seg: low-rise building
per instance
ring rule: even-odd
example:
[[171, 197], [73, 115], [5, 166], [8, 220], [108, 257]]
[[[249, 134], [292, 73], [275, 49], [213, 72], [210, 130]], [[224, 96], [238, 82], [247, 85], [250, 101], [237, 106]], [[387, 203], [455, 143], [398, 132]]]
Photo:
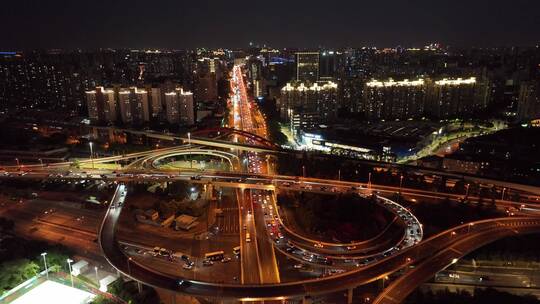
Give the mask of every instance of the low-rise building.
[[463, 173], [470, 174], [479, 174], [483, 170], [489, 166], [489, 162], [475, 159], [474, 157], [467, 155], [456, 154], [445, 157], [443, 160], [443, 169], [447, 170], [447, 171]]
[[178, 230], [182, 229], [183, 230], [189, 230], [199, 224], [199, 222], [197, 222], [197, 217], [190, 216], [186, 214], [182, 214], [175, 219], [175, 229]]

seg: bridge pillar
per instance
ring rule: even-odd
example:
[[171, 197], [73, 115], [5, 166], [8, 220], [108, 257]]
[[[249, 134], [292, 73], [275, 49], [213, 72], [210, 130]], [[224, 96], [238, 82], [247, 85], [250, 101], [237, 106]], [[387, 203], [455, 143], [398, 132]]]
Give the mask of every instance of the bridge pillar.
[[208, 184], [206, 184], [206, 190], [207, 194], [206, 192], [208, 198], [213, 199], [214, 199], [213, 190], [214, 188], [212, 184], [210, 183]]
[[347, 304], [352, 304], [353, 302], [353, 288], [349, 288], [347, 291]]

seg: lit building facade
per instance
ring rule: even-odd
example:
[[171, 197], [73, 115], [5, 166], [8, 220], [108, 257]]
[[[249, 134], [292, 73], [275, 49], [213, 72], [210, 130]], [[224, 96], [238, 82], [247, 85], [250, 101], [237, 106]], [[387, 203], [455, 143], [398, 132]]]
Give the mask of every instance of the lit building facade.
[[297, 52], [296, 55], [296, 80], [299, 81], [315, 83], [319, 80], [319, 52]]
[[391, 79], [387, 80], [373, 80], [366, 82], [363, 89], [362, 98], [358, 108], [369, 120], [391, 120], [398, 119], [402, 120], [426, 117], [441, 119], [456, 117], [467, 117], [486, 108], [490, 102], [491, 96], [490, 85], [487, 79], [479, 81], [474, 77], [469, 78], [443, 79], [436, 80], [419, 78], [415, 80], [409, 80], [395, 81]]
[[166, 87], [152, 87], [140, 88], [134, 87], [124, 88], [119, 86], [112, 88], [95, 87], [97, 89], [86, 92], [86, 97], [88, 108], [89, 117], [92, 121], [101, 123], [106, 122], [112, 123], [119, 122], [126, 124], [140, 125], [152, 121], [162, 121], [166, 120], [170, 123], [191, 125], [195, 122], [193, 94], [178, 88], [167, 92]]
[[198, 101], [217, 101], [218, 97], [218, 81], [221, 77], [222, 73], [221, 62], [218, 58], [212, 58], [204, 57], [197, 60], [193, 69], [194, 77], [195, 99]]
[[363, 111], [368, 119], [372, 120], [385, 119], [400, 119], [417, 118], [422, 116], [424, 112], [424, 103], [426, 92], [426, 87], [424, 79], [396, 81], [391, 79], [387, 81], [381, 81], [373, 80], [365, 84], [363, 92], [363, 101], [361, 105], [361, 111]]
[[540, 118], [540, 81], [532, 81], [530, 82], [525, 82], [521, 84], [520, 89], [518, 102], [517, 117], [518, 121], [523, 122], [527, 122], [532, 120], [536, 120]]
[[487, 107], [489, 103], [490, 95], [489, 85], [487, 81], [479, 82], [475, 76], [469, 78], [445, 79], [437, 80], [429, 87], [428, 98], [426, 103], [427, 113], [430, 117], [439, 118], [449, 118], [459, 116], [468, 116]]
[[106, 89], [102, 87], [96, 87], [96, 90], [86, 91], [86, 98], [89, 118], [94, 121], [105, 122], [105, 121], [112, 122], [116, 120], [117, 111], [116, 110], [116, 101], [115, 94], [114, 90], [110, 89]]
[[281, 96], [279, 102], [280, 115], [283, 120], [290, 121], [291, 127], [295, 130], [310, 128], [316, 125], [335, 119], [337, 115], [337, 109], [338, 105], [337, 96], [337, 84], [333, 82], [316, 82], [312, 84], [301, 82], [288, 83], [281, 90]]
[[193, 94], [190, 92], [185, 92], [181, 89], [177, 89], [170, 92], [165, 93], [165, 97], [166, 119], [168, 123], [173, 124], [177, 124], [181, 123], [187, 125], [192, 125], [195, 123], [194, 110], [194, 105]]

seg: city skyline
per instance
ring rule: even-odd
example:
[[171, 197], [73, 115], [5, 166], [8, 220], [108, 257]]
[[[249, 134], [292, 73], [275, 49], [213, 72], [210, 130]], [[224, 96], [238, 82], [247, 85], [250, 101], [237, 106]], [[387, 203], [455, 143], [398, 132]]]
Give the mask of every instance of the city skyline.
[[383, 2], [343, 1], [195, 1], [35, 1], [22, 0], [2, 5], [0, 24], [5, 30], [0, 47], [0, 303], [118, 304], [233, 303], [341, 304], [540, 303], [540, 39], [540, 2], [527, 0], [388, 1]]
[[21, 50], [47, 48], [83, 49], [108, 48], [159, 48], [182, 49], [201, 47], [223, 47], [232, 48], [245, 47], [249, 44], [307, 48], [326, 47], [331, 48], [365, 46], [392, 47], [397, 45], [410, 46], [422, 46], [431, 42], [463, 47], [534, 46], [538, 44], [536, 29], [540, 27], [540, 4], [534, 1], [520, 0], [510, 4], [500, 0], [487, 2], [481, 1], [466, 3], [459, 1], [418, 2], [414, 5], [401, 1], [393, 1], [382, 3], [359, 3], [344, 1], [332, 4], [302, 1], [293, 3], [276, 3], [272, 5], [245, 2], [225, 3], [211, 3], [207, 1], [186, 4], [181, 2], [165, 1], [153, 3], [151, 7], [141, 1], [117, 1], [110, 3], [100, 1], [89, 3], [58, 1], [49, 1], [45, 3], [32, 3], [28, 1], [11, 2], [4, 5], [0, 17], [0, 24], [5, 30], [1, 50]]

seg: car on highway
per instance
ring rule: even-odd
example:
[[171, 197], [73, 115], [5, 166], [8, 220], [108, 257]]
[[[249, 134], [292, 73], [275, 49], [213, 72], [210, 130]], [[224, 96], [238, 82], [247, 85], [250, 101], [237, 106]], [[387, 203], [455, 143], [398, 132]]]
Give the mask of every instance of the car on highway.
[[314, 256], [314, 255], [308, 253], [304, 253], [302, 257], [302, 259], [310, 262], [313, 260]]
[[193, 266], [192, 264], [187, 264], [187, 263], [183, 265], [182, 268], [186, 270], [190, 270], [194, 267]]
[[324, 245], [323, 244], [319, 242], [320, 243], [316, 243], [315, 242], [314, 247], [319, 248], [324, 248]]
[[349, 246], [347, 246], [346, 249], [350, 251], [351, 250], [355, 250], [357, 247], [353, 245]]
[[204, 266], [210, 266], [214, 265], [214, 262], [210, 260], [205, 259], [205, 261], [204, 259], [202, 263], [203, 265]]
[[231, 261], [231, 258], [229, 257], [224, 257], [221, 261], [222, 263], [226, 263]]
[[300, 264], [302, 263], [298, 264], [295, 264], [293, 267], [296, 269], [302, 269], [304, 266], [304, 264]]
[[169, 256], [170, 254], [170, 253], [167, 249], [158, 247], [154, 247], [153, 251], [153, 255], [156, 256]]

